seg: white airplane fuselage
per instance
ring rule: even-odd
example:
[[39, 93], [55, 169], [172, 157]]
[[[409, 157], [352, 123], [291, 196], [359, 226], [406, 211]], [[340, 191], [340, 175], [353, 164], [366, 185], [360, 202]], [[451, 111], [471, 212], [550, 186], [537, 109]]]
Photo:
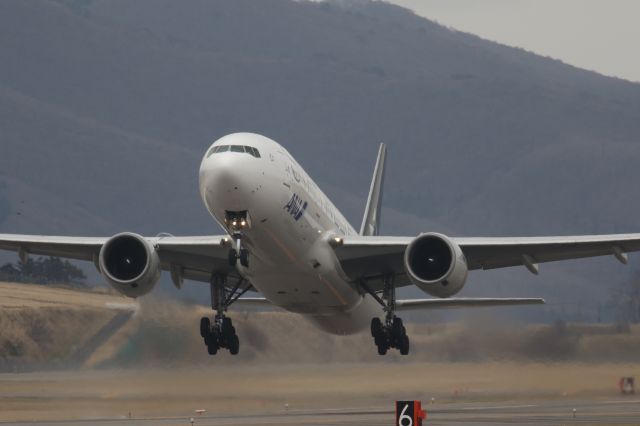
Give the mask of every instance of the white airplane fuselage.
[[[327, 197], [286, 150], [273, 140], [252, 133], [235, 133], [217, 140], [207, 151], [200, 166], [199, 187], [202, 200], [212, 216], [231, 235], [231, 231], [225, 223], [226, 212], [248, 211], [250, 226], [243, 230], [242, 245], [250, 251], [250, 260], [248, 268], [237, 263], [236, 270], [273, 304], [291, 312], [302, 314], [325, 331], [336, 334], [348, 334], [357, 332], [369, 326], [371, 318], [380, 316], [380, 306], [371, 298], [365, 298], [356, 290], [342, 270], [329, 241], [338, 236], [358, 234]], [[259, 155], [227, 149], [223, 152], [213, 152], [217, 146], [255, 147]]]

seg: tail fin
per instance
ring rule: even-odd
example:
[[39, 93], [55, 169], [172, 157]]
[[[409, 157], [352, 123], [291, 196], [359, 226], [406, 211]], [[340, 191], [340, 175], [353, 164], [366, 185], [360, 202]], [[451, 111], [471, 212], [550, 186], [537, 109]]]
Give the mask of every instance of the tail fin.
[[385, 166], [386, 148], [385, 144], [380, 144], [378, 155], [373, 175], [368, 198], [360, 231], [360, 235], [367, 236], [373, 236], [378, 235], [381, 215], [381, 206], [384, 177]]

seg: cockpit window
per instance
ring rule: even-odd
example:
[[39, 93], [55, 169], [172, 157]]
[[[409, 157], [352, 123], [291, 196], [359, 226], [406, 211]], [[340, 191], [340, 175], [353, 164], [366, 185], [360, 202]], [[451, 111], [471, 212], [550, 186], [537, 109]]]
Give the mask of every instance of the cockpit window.
[[231, 145], [222, 145], [216, 146], [211, 148], [207, 154], [207, 158], [212, 155], [218, 153], [230, 151], [231, 152], [243, 153], [247, 153], [257, 158], [261, 158], [259, 151], [255, 148], [249, 146]]
[[249, 153], [253, 156], [257, 158], [259, 158], [261, 157], [259, 152], [256, 148], [248, 146], [245, 146], [245, 151]]

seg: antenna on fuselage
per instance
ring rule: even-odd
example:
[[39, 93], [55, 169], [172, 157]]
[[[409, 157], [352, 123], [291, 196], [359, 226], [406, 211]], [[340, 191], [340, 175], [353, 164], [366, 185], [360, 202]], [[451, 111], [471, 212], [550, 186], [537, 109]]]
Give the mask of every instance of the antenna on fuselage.
[[383, 188], [385, 168], [386, 148], [385, 144], [381, 143], [379, 148], [378, 155], [372, 179], [368, 198], [360, 231], [360, 235], [367, 236], [373, 236], [378, 235], [379, 231], [381, 212], [382, 192]]

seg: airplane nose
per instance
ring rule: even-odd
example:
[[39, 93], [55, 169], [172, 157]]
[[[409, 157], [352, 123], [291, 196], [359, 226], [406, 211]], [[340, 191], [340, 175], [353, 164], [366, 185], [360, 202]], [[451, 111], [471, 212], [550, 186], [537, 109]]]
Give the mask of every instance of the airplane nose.
[[200, 171], [200, 183], [201, 195], [206, 205], [210, 207], [220, 207], [224, 206], [224, 210], [233, 210], [237, 211], [246, 210], [251, 192], [251, 182], [250, 169], [244, 166], [245, 159], [240, 155], [236, 155], [233, 153], [225, 154], [214, 155], [203, 160]]
[[214, 183], [218, 186], [225, 187], [237, 186], [239, 176], [237, 176], [237, 162], [225, 155], [220, 155], [213, 158], [206, 159], [203, 163], [201, 178], [205, 178], [208, 183]]

